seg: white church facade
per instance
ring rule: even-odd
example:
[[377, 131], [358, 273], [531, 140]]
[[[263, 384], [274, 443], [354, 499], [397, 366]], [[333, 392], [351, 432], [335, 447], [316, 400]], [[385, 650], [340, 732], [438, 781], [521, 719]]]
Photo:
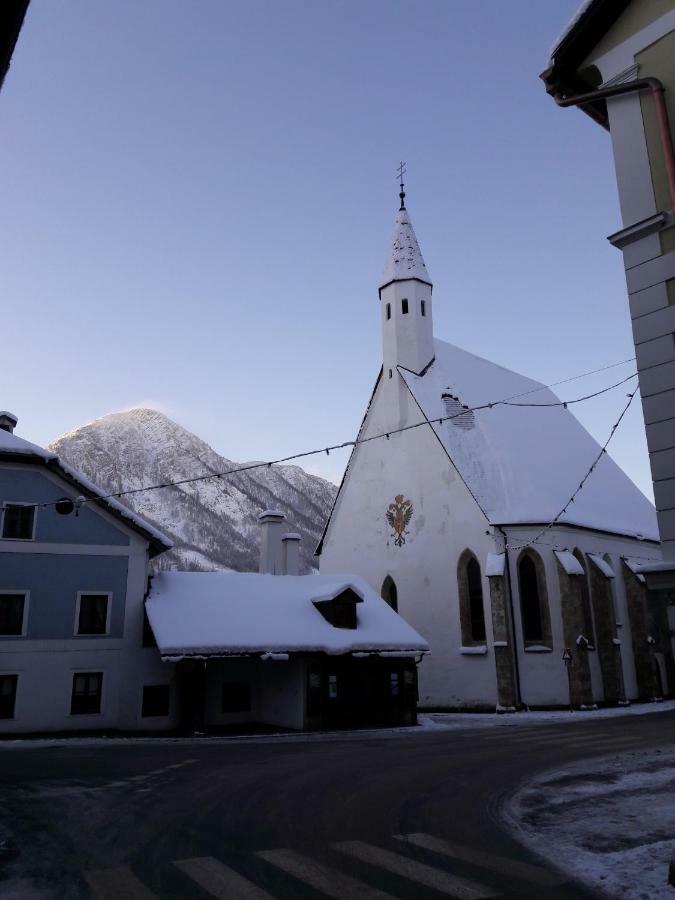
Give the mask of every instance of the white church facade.
[[[386, 437], [356, 444], [318, 550], [321, 574], [354, 572], [363, 577], [430, 643], [431, 652], [419, 674], [419, 701], [422, 708], [483, 709], [620, 703], [663, 696], [674, 689], [669, 648], [657, 640], [639, 564], [660, 557], [655, 509], [606, 452], [567, 510], [556, 519], [601, 448], [549, 388], [433, 337], [432, 285], [402, 195], [380, 289], [383, 363], [358, 436], [359, 440], [383, 433]], [[491, 404], [516, 397], [542, 407]], [[569, 670], [562, 658], [567, 648], [573, 652]]]

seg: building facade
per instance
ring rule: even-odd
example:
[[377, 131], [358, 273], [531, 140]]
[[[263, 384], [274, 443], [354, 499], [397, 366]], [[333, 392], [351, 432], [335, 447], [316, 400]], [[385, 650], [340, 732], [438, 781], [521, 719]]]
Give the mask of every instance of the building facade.
[[563, 107], [577, 106], [610, 132], [623, 227], [607, 238], [623, 255], [637, 365], [664, 564], [642, 568], [650, 592], [649, 613], [664, 645], [669, 645], [671, 657], [675, 647], [675, 163], [672, 124], [675, 120], [675, 0], [587, 0], [554, 46], [548, 66], [541, 76], [550, 95]]
[[172, 726], [172, 709], [164, 705], [159, 714], [148, 698], [165, 693], [171, 676], [144, 634], [144, 605], [150, 559], [170, 546], [169, 540], [114, 501], [85, 502], [76, 514], [60, 515], [56, 501], [77, 506], [80, 498], [98, 497], [98, 491], [47, 451], [14, 435], [15, 417], [2, 412], [0, 426], [0, 733], [113, 729], [162, 729]]
[[[321, 573], [355, 571], [384, 596], [430, 644], [432, 653], [420, 671], [420, 703], [424, 708], [503, 708], [621, 703], [663, 695], [673, 685], [667, 653], [655, 644], [654, 625], [646, 613], [644, 577], [636, 573], [640, 562], [661, 557], [654, 508], [548, 388], [433, 337], [432, 285], [407, 211], [403, 204], [397, 216], [380, 287], [383, 363], [360, 430], [356, 443], [319, 549]], [[568, 499], [597, 455], [598, 463], [572, 504]], [[570, 665], [562, 659], [571, 650]]]
[[675, 0], [594, 0], [586, 2], [554, 47], [548, 69], [542, 74], [548, 92], [563, 106], [578, 106], [610, 132], [623, 225], [607, 239], [623, 253], [641, 395], [663, 554], [666, 559], [675, 559], [675, 328], [675, 172], [671, 124], [675, 119]]

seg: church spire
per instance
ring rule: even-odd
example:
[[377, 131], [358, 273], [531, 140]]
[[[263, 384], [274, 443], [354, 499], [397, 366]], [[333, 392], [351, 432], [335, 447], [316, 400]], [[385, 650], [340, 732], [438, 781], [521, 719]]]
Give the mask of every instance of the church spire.
[[[408, 211], [404, 205], [397, 212], [380, 285], [381, 289], [392, 282], [410, 279], [415, 279], [429, 285], [432, 283], [424, 262]], [[405, 195], [402, 190], [403, 196], [401, 202], [403, 204]]]
[[432, 284], [423, 259], [405, 203], [404, 181], [405, 165], [401, 162], [398, 173], [400, 184], [400, 207], [397, 212], [379, 290], [381, 309], [384, 369], [388, 378], [393, 379], [396, 367], [400, 366], [418, 374], [424, 371], [434, 357], [433, 329], [431, 304]]
[[406, 173], [406, 165], [402, 160], [397, 171], [400, 187], [400, 206], [395, 219], [393, 231], [385, 263], [384, 271], [380, 283], [380, 290], [395, 281], [415, 279], [431, 286], [431, 281], [425, 265], [405, 203], [406, 194], [404, 188], [405, 184], [403, 178]]

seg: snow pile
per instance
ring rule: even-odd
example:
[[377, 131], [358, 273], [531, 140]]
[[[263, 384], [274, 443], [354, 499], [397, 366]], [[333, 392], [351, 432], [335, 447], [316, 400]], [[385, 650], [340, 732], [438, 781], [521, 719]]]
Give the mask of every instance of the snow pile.
[[[287, 576], [246, 573], [229, 573], [163, 572], [154, 577], [146, 608], [152, 629], [163, 657], [321, 652], [335, 654], [358, 652], [419, 654], [429, 651], [428, 643], [396, 613], [385, 602], [364, 580], [356, 576], [326, 575]], [[357, 604], [357, 629], [337, 628], [330, 624], [314, 606], [315, 601], [330, 599], [350, 588], [363, 600]]]
[[588, 761], [541, 775], [519, 792], [507, 813], [518, 834], [534, 850], [568, 873], [614, 900], [672, 900], [675, 890], [667, 884], [669, 862], [675, 855], [675, 749], [626, 753], [613, 758]]
[[[475, 411], [475, 427], [470, 430], [456, 427], [452, 419], [432, 426], [460, 474], [493, 526], [551, 522], [563, 508], [601, 449], [597, 443], [567, 408], [559, 406], [535, 408], [500, 405]], [[554, 392], [539, 383], [447, 343], [435, 339], [435, 360], [423, 377], [399, 368], [400, 373], [428, 420], [447, 416], [442, 396], [449, 391], [470, 408], [525, 394], [516, 401], [543, 404], [559, 402]], [[603, 454], [596, 468], [560, 521], [633, 537], [659, 540], [655, 508], [608, 454]]]

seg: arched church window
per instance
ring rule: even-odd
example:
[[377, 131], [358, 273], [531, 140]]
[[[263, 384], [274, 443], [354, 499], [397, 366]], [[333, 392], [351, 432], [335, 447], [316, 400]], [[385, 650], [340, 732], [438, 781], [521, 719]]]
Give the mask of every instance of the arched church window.
[[458, 564], [458, 581], [460, 622], [463, 646], [468, 646], [485, 643], [486, 631], [481, 573], [480, 566], [474, 554], [468, 549], [461, 554]]
[[387, 302], [386, 307], [386, 319], [390, 321], [391, 315], [391, 304]]
[[426, 303], [424, 299], [422, 299], [421, 302], [421, 313], [422, 317], [426, 317]]
[[391, 576], [387, 575], [383, 583], [381, 591], [381, 596], [394, 611], [398, 612], [398, 603], [397, 588], [395, 583]]
[[526, 644], [538, 644], [551, 646], [551, 639], [550, 618], [548, 606], [545, 572], [542, 560], [535, 552], [528, 548], [522, 553], [518, 562], [518, 580], [523, 637]]
[[581, 607], [583, 630], [583, 634], [589, 642], [591, 647], [595, 648], [595, 636], [593, 616], [592, 603], [589, 587], [588, 571], [583, 553], [578, 548], [573, 551], [573, 555], [580, 564], [583, 570], [584, 574], [579, 577], [581, 589]]
[[408, 300], [404, 298], [401, 302], [402, 312], [402, 314], [408, 314]]

